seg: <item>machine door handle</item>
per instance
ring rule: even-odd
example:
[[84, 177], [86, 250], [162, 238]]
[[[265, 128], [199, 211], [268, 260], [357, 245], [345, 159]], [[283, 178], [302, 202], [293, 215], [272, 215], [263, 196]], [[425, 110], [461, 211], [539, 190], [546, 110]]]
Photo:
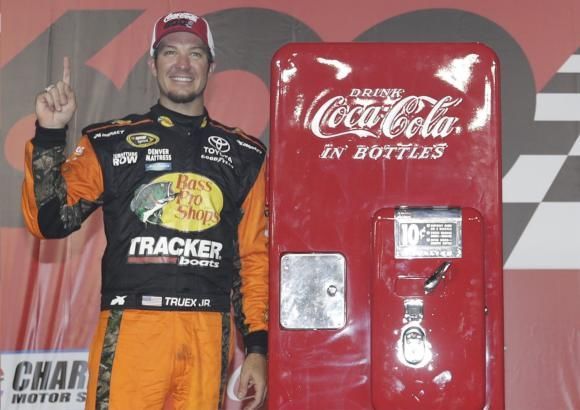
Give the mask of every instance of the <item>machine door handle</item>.
[[446, 261], [441, 264], [429, 278], [425, 281], [424, 286], [424, 290], [426, 294], [431, 293], [437, 286], [441, 280], [445, 278], [445, 275], [451, 265], [451, 261]]
[[413, 326], [408, 328], [407, 328], [403, 334], [402, 339], [403, 355], [405, 360], [412, 365], [416, 365], [420, 363], [424, 360], [427, 353], [426, 340], [426, 335], [422, 328], [418, 326]]

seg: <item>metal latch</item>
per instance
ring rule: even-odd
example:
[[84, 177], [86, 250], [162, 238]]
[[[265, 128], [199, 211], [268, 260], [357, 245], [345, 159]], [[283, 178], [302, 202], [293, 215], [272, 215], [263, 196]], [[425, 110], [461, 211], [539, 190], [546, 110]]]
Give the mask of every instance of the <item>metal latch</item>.
[[402, 343], [403, 355], [405, 359], [409, 364], [416, 365], [422, 362], [426, 355], [426, 335], [422, 328], [417, 326], [406, 328], [402, 336]]
[[422, 299], [416, 298], [404, 299], [404, 308], [405, 310], [403, 320], [405, 324], [401, 329], [401, 336], [398, 342], [397, 351], [397, 356], [400, 362], [405, 365], [410, 367], [417, 368], [424, 366], [431, 361], [433, 355], [431, 345], [428, 341], [426, 333], [421, 323], [423, 319], [423, 309], [424, 303]]

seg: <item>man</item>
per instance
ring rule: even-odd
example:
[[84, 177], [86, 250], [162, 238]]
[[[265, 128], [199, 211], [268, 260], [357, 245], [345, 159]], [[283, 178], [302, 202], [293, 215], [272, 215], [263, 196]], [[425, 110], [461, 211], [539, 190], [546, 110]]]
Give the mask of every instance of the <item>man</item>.
[[149, 66], [159, 88], [160, 100], [148, 113], [88, 126], [73, 154], [65, 161], [64, 155], [66, 127], [76, 109], [69, 62], [65, 57], [62, 81], [50, 86], [36, 98], [37, 129], [34, 138], [26, 145], [26, 169], [22, 201], [24, 218], [30, 231], [40, 238], [61, 238], [76, 230], [95, 208], [102, 206], [107, 244], [102, 261], [102, 303], [98, 327], [90, 353], [87, 409], [162, 409], [168, 397], [176, 409], [219, 409], [223, 401], [228, 364], [232, 357], [234, 332], [230, 332], [231, 305], [244, 338], [246, 354], [240, 378], [239, 398], [244, 398], [252, 386], [255, 394], [247, 409], [259, 408], [266, 394], [267, 310], [268, 286], [265, 204], [265, 146], [238, 130], [221, 125], [209, 117], [204, 105], [204, 92], [215, 58], [213, 39], [207, 21], [188, 12], [176, 12], [160, 18], [154, 26]]

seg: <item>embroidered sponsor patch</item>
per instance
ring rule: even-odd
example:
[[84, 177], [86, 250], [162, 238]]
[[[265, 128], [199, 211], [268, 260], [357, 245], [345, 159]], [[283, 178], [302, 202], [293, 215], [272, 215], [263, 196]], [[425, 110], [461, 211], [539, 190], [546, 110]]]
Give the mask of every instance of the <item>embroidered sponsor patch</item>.
[[168, 148], [148, 148], [146, 156], [146, 162], [167, 162], [172, 160], [172, 156]]
[[153, 237], [138, 237], [132, 238], [128, 254], [127, 261], [130, 264], [175, 264], [181, 266], [187, 266], [207, 268], [219, 268], [221, 263], [223, 244], [219, 242], [208, 240], [177, 237], [168, 237], [162, 236], [157, 238]]
[[100, 132], [94, 135], [93, 137], [94, 139], [103, 138], [107, 138], [113, 136], [120, 135], [124, 134], [125, 130], [112, 130], [114, 131], [104, 132]]
[[133, 164], [137, 163], [138, 157], [138, 153], [136, 152], [120, 152], [118, 153], [114, 153], [112, 157], [112, 163], [114, 167], [131, 164]]
[[130, 134], [126, 137], [126, 141], [132, 146], [138, 148], [145, 148], [156, 144], [161, 140], [157, 135], [150, 133], [134, 133]]
[[263, 151], [255, 146], [240, 140], [236, 140], [236, 141], [238, 144], [239, 145], [250, 150], [252, 150], [260, 154], [262, 154]]
[[132, 123], [132, 121], [130, 120], [124, 120], [118, 119], [120, 120], [116, 120], [112, 121], [112, 124], [117, 125], [128, 125]]
[[169, 117], [165, 116], [159, 116], [157, 119], [158, 123], [165, 127], [169, 128], [174, 126], [174, 124], [172, 120]]
[[221, 137], [217, 136], [210, 136], [208, 139], [208, 145], [203, 146], [203, 151], [201, 155], [202, 159], [226, 165], [231, 168], [234, 169], [233, 161], [231, 156], [227, 154], [231, 149], [230, 143], [225, 139]]
[[172, 163], [168, 162], [156, 162], [154, 163], [147, 163], [145, 166], [145, 170], [148, 171], [168, 171], [172, 169]]
[[154, 224], [163, 226], [167, 228], [185, 232], [199, 232], [217, 225], [221, 219], [220, 214], [223, 207], [224, 197], [220, 187], [212, 180], [201, 175], [193, 173], [167, 173], [157, 177], [147, 184], [141, 185], [136, 191], [130, 205], [131, 209], [141, 221], [147, 224]]

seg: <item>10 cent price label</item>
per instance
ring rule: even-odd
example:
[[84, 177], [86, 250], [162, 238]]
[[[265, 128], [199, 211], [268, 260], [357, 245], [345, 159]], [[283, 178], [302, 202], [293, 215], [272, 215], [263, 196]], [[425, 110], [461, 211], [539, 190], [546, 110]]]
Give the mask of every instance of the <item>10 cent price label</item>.
[[400, 259], [427, 258], [460, 258], [462, 254], [461, 210], [457, 208], [398, 208], [395, 212], [395, 258]]

